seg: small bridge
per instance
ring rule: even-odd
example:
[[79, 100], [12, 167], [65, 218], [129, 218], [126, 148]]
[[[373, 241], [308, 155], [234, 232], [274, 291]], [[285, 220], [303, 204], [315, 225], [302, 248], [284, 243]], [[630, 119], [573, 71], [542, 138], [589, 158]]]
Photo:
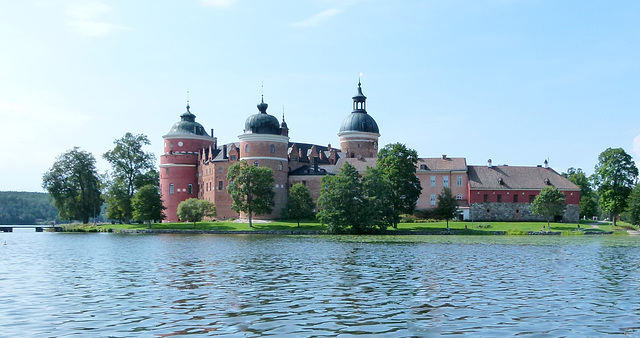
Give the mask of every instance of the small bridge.
[[45, 228], [46, 229], [54, 229], [54, 231], [59, 231], [63, 228], [58, 226], [50, 225], [0, 225], [0, 232], [13, 232], [13, 229], [35, 229], [35, 232], [43, 232]]

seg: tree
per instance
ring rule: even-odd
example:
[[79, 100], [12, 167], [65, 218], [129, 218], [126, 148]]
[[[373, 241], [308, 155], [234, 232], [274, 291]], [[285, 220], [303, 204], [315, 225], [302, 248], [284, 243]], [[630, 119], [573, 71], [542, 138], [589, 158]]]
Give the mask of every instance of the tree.
[[350, 231], [356, 233], [364, 233], [372, 230], [372, 224], [370, 216], [368, 200], [364, 197], [364, 190], [357, 171], [352, 165], [346, 162], [337, 175], [333, 176], [325, 176], [321, 182], [322, 186], [318, 203], [319, 211], [317, 215], [321, 222], [328, 225], [329, 231], [338, 233]]
[[61, 219], [78, 220], [88, 224], [90, 216], [96, 217], [100, 211], [100, 208], [103, 202], [101, 197], [100, 186], [100, 181], [95, 164], [95, 159], [92, 154], [81, 150], [77, 146], [57, 157], [53, 165], [43, 176], [43, 188], [49, 192], [59, 213]]
[[233, 200], [232, 209], [237, 212], [245, 212], [248, 216], [249, 222], [249, 226], [252, 227], [252, 213], [257, 215], [271, 213], [275, 194], [273, 190], [274, 184], [273, 172], [270, 168], [251, 166], [245, 161], [240, 161], [229, 168], [227, 178], [230, 182], [227, 190]]
[[437, 206], [435, 212], [439, 217], [446, 220], [447, 225], [447, 229], [449, 229], [449, 220], [455, 218], [459, 214], [458, 207], [458, 202], [456, 198], [449, 187], [444, 187], [441, 193], [437, 197]]
[[[397, 229], [401, 214], [411, 214], [414, 210], [422, 189], [420, 182], [416, 174], [416, 167], [418, 159], [417, 152], [400, 143], [393, 143], [385, 146], [378, 154], [375, 172], [370, 170], [370, 174], [380, 176], [373, 179], [376, 183], [374, 185], [366, 184], [369, 188], [377, 186], [375, 191], [368, 190], [369, 197], [375, 198], [386, 201], [388, 209], [386, 215], [387, 223]], [[379, 195], [381, 193], [387, 194], [384, 197]], [[386, 188], [378, 187], [386, 184]]]
[[574, 169], [576, 168], [570, 167], [566, 173], [562, 173], [562, 175], [580, 188], [580, 216], [590, 218], [598, 214], [597, 204], [589, 177], [583, 172], [581, 168]]
[[157, 186], [153, 185], [145, 185], [136, 192], [131, 201], [131, 205], [133, 210], [133, 218], [138, 221], [145, 222], [146, 220], [151, 228], [151, 222], [161, 220], [165, 218], [164, 211], [167, 208], [162, 204], [161, 195]]
[[630, 222], [634, 225], [640, 225], [640, 185], [638, 183], [632, 191], [629, 198], [628, 205], [628, 210], [630, 218]]
[[545, 186], [538, 195], [531, 205], [531, 212], [535, 215], [543, 216], [547, 221], [547, 228], [550, 228], [549, 222], [554, 219], [555, 216], [559, 216], [563, 214], [566, 206], [565, 202], [566, 198], [564, 194], [555, 187], [551, 186]]
[[213, 217], [216, 215], [215, 206], [214, 204], [208, 201], [195, 198], [190, 198], [178, 204], [177, 214], [180, 219], [195, 223], [194, 224], [194, 228], [196, 227], [196, 223], [200, 221], [205, 217]]
[[314, 216], [314, 210], [315, 206], [309, 192], [308, 188], [303, 183], [296, 183], [290, 188], [287, 202], [284, 214], [289, 218], [296, 219], [298, 227], [300, 226], [300, 219], [310, 218]]
[[155, 169], [155, 160], [154, 155], [150, 152], [144, 152], [141, 147], [151, 144], [146, 135], [142, 134], [134, 135], [128, 132], [123, 137], [114, 141], [115, 148], [103, 154], [103, 158], [111, 164], [112, 168], [112, 180], [107, 191], [109, 206], [107, 211], [109, 216], [127, 222], [132, 218], [131, 200], [137, 190], [146, 185], [153, 184], [158, 186], [158, 173]]
[[608, 148], [599, 155], [599, 160], [593, 175], [593, 180], [600, 198], [599, 203], [603, 210], [611, 212], [614, 226], [615, 226], [618, 215], [626, 210], [628, 198], [632, 190], [636, 183], [638, 172], [632, 157], [621, 148]]

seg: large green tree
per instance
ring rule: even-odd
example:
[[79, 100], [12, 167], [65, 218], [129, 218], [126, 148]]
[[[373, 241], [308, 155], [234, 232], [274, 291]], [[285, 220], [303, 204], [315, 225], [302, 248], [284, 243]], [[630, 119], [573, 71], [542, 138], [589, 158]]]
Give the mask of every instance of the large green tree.
[[563, 192], [559, 191], [556, 187], [550, 186], [546, 186], [541, 190], [540, 194], [536, 197], [531, 205], [531, 214], [543, 216], [547, 222], [547, 227], [550, 228], [549, 224], [555, 217], [563, 214], [566, 207], [566, 198]]
[[178, 204], [177, 213], [178, 217], [182, 220], [185, 220], [189, 222], [193, 222], [195, 228], [197, 222], [201, 221], [205, 217], [214, 217], [216, 214], [216, 210], [215, 205], [211, 202], [206, 200], [202, 200], [195, 198], [190, 198]]
[[300, 226], [300, 220], [313, 217], [315, 205], [310, 195], [309, 190], [303, 183], [296, 183], [290, 188], [287, 203], [285, 207], [284, 214], [287, 218], [297, 220], [297, 225]]
[[131, 201], [131, 205], [133, 210], [133, 218], [138, 221], [144, 222], [148, 222], [150, 228], [152, 221], [159, 221], [165, 218], [164, 210], [167, 208], [162, 203], [160, 191], [156, 185], [147, 185], [142, 187], [136, 192]]
[[599, 203], [602, 209], [611, 213], [614, 225], [615, 226], [619, 214], [625, 211], [627, 207], [628, 198], [636, 182], [638, 175], [638, 170], [631, 156], [625, 152], [622, 148], [608, 148], [599, 155], [598, 163], [595, 167], [595, 171], [593, 175], [593, 180], [600, 198]]
[[632, 191], [629, 197], [628, 204], [628, 210], [630, 221], [633, 225], [640, 225], [640, 185], [638, 183]]
[[78, 220], [88, 224], [90, 217], [96, 217], [99, 213], [102, 202], [100, 187], [100, 181], [95, 164], [95, 159], [93, 155], [76, 147], [66, 152], [57, 157], [53, 165], [43, 176], [43, 188], [49, 192], [59, 213], [61, 219]]
[[581, 168], [577, 168], [570, 167], [566, 173], [562, 173], [562, 175], [580, 188], [580, 216], [590, 218], [598, 214], [598, 210], [595, 193], [593, 191], [591, 181]]
[[449, 220], [454, 219], [459, 213], [458, 207], [458, 202], [455, 196], [453, 196], [452, 190], [448, 187], [444, 187], [440, 194], [437, 197], [437, 206], [435, 210], [436, 215], [440, 218], [446, 220], [447, 229], [449, 229]]
[[342, 167], [337, 175], [333, 176], [326, 176], [322, 178], [320, 196], [318, 200], [318, 206], [320, 209], [317, 215], [322, 223], [327, 224], [329, 231], [338, 233], [345, 232], [363, 233], [371, 231], [373, 227], [369, 204], [369, 200], [364, 195], [364, 189], [357, 170], [350, 164], [347, 161]]
[[241, 161], [229, 167], [227, 178], [230, 181], [227, 190], [233, 200], [232, 209], [237, 212], [245, 212], [248, 216], [249, 222], [249, 226], [253, 228], [252, 221], [252, 216], [255, 212], [256, 215], [271, 213], [274, 202], [274, 179], [273, 172], [270, 168], [264, 167], [258, 167], [250, 165], [245, 161]]
[[158, 173], [155, 167], [155, 160], [154, 155], [150, 152], [145, 152], [142, 148], [150, 143], [146, 135], [142, 134], [134, 135], [128, 132], [123, 137], [114, 141], [115, 147], [103, 154], [103, 158], [111, 164], [112, 169], [110, 182], [108, 182], [107, 199], [109, 206], [107, 210], [108, 217], [127, 222], [132, 218], [133, 209], [131, 206], [131, 199], [139, 188], [150, 184], [158, 186]]
[[[369, 171], [369, 175], [374, 175], [379, 176], [372, 179], [376, 184], [367, 184], [367, 188], [374, 188], [374, 190], [368, 189], [367, 195], [371, 198], [375, 198], [385, 201], [387, 210], [385, 214], [388, 224], [396, 228], [399, 222], [401, 214], [411, 214], [414, 210], [422, 189], [420, 182], [416, 175], [416, 167], [418, 160], [417, 152], [400, 143], [395, 143], [387, 145], [379, 151], [375, 170]], [[380, 196], [381, 192], [387, 196]], [[380, 185], [387, 186], [381, 189]]]

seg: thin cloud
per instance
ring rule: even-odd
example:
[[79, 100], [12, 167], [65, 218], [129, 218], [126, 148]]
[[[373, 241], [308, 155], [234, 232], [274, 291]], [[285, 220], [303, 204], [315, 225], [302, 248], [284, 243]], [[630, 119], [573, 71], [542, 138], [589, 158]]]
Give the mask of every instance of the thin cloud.
[[220, 8], [227, 8], [232, 6], [236, 1], [237, 0], [201, 0], [201, 2], [204, 6], [208, 6]]
[[330, 18], [342, 12], [342, 10], [336, 9], [329, 9], [314, 15], [304, 20], [297, 22], [293, 23], [292, 26], [297, 27], [310, 27], [317, 26], [325, 22]]
[[124, 27], [98, 20], [98, 17], [111, 11], [111, 7], [104, 3], [97, 1], [90, 1], [68, 7], [69, 8], [67, 13], [70, 19], [67, 24], [75, 29], [75, 30], [79, 35], [87, 37], [96, 37], [107, 36], [115, 31], [124, 29]]

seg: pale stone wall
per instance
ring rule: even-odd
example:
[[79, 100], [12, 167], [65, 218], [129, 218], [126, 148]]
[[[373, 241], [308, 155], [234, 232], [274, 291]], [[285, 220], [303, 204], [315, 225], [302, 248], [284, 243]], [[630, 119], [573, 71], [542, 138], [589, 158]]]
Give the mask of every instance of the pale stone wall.
[[[470, 206], [470, 219], [474, 221], [545, 221], [545, 219], [540, 216], [532, 214], [530, 210], [531, 203], [475, 203]], [[563, 222], [568, 223], [577, 223], [579, 220], [579, 205], [567, 205], [563, 218]]]

